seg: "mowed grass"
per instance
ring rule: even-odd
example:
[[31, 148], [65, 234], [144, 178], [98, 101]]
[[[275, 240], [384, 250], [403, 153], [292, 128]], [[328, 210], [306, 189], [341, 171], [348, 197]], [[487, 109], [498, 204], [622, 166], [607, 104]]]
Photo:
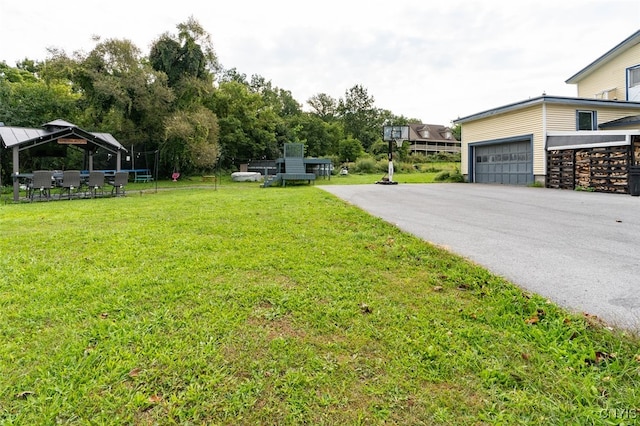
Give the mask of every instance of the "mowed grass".
[[150, 193], [130, 191], [127, 197], [1, 205], [0, 215], [0, 425], [89, 424], [354, 424], [450, 425], [455, 424], [628, 424], [639, 416], [640, 345], [635, 335], [607, 328], [591, 317], [571, 314], [454, 255], [434, 247], [312, 186], [262, 189], [253, 184], [227, 184], [215, 190], [207, 187]]

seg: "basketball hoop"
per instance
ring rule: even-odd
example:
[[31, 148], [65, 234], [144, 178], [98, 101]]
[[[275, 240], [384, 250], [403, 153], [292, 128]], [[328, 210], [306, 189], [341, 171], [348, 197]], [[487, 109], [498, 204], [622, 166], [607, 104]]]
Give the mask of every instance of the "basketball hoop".
[[409, 126], [383, 126], [383, 140], [388, 143], [388, 174], [376, 183], [385, 184], [398, 184], [393, 179], [394, 168], [393, 163], [393, 143], [394, 141], [398, 149], [402, 147], [404, 141], [409, 139]]
[[396, 141], [400, 140], [403, 141], [409, 139], [409, 126], [383, 126], [383, 141]]

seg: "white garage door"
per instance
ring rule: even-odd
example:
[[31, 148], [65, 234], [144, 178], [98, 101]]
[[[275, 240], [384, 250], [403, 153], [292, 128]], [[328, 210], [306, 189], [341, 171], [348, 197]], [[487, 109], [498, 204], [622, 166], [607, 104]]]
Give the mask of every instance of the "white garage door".
[[533, 165], [532, 146], [531, 141], [523, 141], [477, 146], [474, 153], [474, 171], [475, 177], [474, 181], [478, 183], [494, 183], [516, 185], [525, 185], [533, 183]]

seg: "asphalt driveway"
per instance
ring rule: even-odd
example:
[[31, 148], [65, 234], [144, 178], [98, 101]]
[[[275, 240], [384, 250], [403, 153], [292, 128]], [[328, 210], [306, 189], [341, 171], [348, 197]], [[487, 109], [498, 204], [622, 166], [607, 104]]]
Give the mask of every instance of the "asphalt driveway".
[[527, 290], [540, 294], [571, 310], [596, 315], [611, 325], [640, 330], [640, 197], [618, 194], [591, 193], [566, 190], [478, 184], [418, 184], [318, 186], [342, 199], [423, 239], [470, 259]]

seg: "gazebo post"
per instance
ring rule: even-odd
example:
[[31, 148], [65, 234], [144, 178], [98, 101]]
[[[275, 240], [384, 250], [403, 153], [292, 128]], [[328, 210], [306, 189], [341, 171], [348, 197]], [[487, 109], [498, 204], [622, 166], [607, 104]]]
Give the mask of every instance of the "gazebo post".
[[15, 202], [19, 201], [19, 192], [20, 188], [18, 176], [19, 172], [19, 146], [14, 146], [12, 150], [13, 173], [13, 198]]
[[116, 171], [121, 171], [121, 150], [118, 150], [116, 156], [117, 157], [116, 164]]

